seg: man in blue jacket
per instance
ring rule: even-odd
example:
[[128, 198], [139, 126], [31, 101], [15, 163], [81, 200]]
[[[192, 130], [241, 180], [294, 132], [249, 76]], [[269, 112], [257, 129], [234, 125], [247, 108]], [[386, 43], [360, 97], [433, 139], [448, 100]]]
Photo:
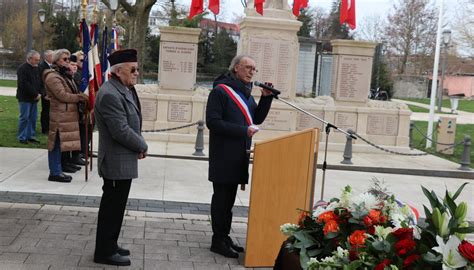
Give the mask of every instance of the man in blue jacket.
[[40, 91], [41, 83], [38, 65], [40, 61], [40, 54], [36, 51], [33, 50], [27, 53], [27, 61], [18, 67], [17, 74], [17, 85], [18, 85], [16, 97], [19, 103], [19, 118], [17, 140], [23, 144], [28, 144], [28, 142], [39, 143], [39, 142], [36, 138], [37, 105], [38, 102], [41, 96]]
[[229, 236], [232, 220], [232, 210], [235, 201], [238, 185], [248, 183], [249, 155], [246, 151], [251, 148], [252, 137], [258, 130], [257, 125], [262, 123], [266, 117], [270, 109], [273, 97], [270, 91], [262, 89], [262, 94], [258, 106], [251, 94], [252, 86], [251, 80], [257, 71], [255, 62], [249, 55], [237, 55], [231, 62], [229, 72], [218, 77], [214, 82], [214, 88], [209, 95], [206, 110], [206, 124], [210, 131], [209, 158], [209, 179], [213, 184], [213, 194], [211, 204], [211, 216], [213, 233], [211, 251], [232, 258], [238, 258], [238, 252], [244, 252], [243, 248], [234, 243]]

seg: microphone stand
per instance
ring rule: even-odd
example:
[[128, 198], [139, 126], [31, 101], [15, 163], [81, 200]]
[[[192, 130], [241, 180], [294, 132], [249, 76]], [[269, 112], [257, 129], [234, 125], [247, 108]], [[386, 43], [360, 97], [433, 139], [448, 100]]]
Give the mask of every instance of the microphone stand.
[[323, 200], [325, 183], [325, 177], [327, 165], [327, 159], [328, 141], [329, 135], [331, 128], [335, 129], [350, 137], [354, 139], [358, 139], [354, 135], [348, 132], [343, 130], [323, 119], [322, 119], [315, 115], [293, 104], [292, 103], [278, 97], [278, 95], [273, 92], [272, 95], [274, 98], [307, 115], [308, 115], [326, 125], [325, 129], [326, 135], [325, 147], [324, 154], [324, 159], [322, 168], [323, 172], [322, 183], [321, 196], [321, 200]]

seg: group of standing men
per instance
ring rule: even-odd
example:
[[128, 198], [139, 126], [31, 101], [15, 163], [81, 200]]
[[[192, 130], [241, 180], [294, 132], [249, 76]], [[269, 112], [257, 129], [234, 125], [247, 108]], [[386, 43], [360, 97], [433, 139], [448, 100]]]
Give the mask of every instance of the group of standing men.
[[[94, 261], [98, 263], [123, 266], [130, 265], [130, 251], [119, 246], [118, 240], [132, 180], [138, 177], [138, 160], [146, 157], [148, 147], [141, 133], [142, 119], [140, 102], [134, 87], [138, 78], [137, 51], [132, 49], [115, 51], [108, 57], [111, 67], [112, 78], [101, 86], [96, 98], [94, 110], [99, 136], [98, 173], [103, 179], [103, 193], [99, 210]], [[235, 259], [245, 250], [229, 237], [232, 220], [232, 212], [239, 184], [244, 185], [248, 183], [249, 153], [252, 137], [258, 130], [257, 124], [261, 124], [269, 112], [273, 97], [270, 91], [261, 88], [262, 94], [258, 105], [251, 94], [253, 86], [251, 80], [257, 71], [255, 62], [249, 55], [238, 55], [232, 61], [228, 71], [217, 78], [214, 83], [214, 88], [210, 92], [206, 108], [206, 124], [210, 131], [209, 170], [209, 179], [213, 184], [213, 194], [211, 203], [212, 237], [211, 251]], [[64, 78], [53, 76], [49, 81], [46, 74], [45, 86], [47, 90], [62, 84], [65, 89], [70, 85], [67, 79], [72, 76], [62, 76], [61, 73], [70, 74], [62, 68], [56, 68], [56, 72]], [[50, 152], [67, 147], [59, 138], [62, 131], [56, 125], [54, 133], [49, 126], [49, 148]], [[81, 93], [65, 101], [68, 94], [60, 94], [51, 92], [50, 100], [61, 99], [67, 104], [80, 102], [82, 98]], [[55, 56], [56, 61], [66, 61], [70, 56]], [[32, 101], [39, 100], [39, 94], [30, 96]], [[33, 138], [26, 135], [22, 139], [27, 140]], [[39, 57], [33, 60], [39, 63]]]

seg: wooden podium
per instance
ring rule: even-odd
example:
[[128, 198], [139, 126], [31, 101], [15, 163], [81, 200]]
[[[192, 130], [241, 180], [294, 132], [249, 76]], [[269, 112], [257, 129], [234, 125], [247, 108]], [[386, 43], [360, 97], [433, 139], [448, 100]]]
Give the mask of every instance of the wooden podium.
[[286, 238], [279, 230], [281, 225], [287, 223], [297, 223], [300, 213], [298, 209], [310, 210], [312, 206], [315, 174], [315, 162], [317, 158], [319, 135], [319, 129], [310, 129], [261, 142], [255, 144], [249, 210], [245, 260], [245, 267], [273, 267], [282, 243]]

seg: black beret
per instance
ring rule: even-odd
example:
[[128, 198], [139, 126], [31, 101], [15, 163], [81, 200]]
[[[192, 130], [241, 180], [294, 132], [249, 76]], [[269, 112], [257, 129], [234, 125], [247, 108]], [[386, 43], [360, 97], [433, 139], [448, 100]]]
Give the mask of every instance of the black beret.
[[112, 66], [120, 63], [131, 62], [137, 62], [137, 50], [133, 49], [127, 49], [123, 50], [119, 50], [114, 52], [110, 55], [108, 57], [109, 63], [110, 61], [110, 66]]

